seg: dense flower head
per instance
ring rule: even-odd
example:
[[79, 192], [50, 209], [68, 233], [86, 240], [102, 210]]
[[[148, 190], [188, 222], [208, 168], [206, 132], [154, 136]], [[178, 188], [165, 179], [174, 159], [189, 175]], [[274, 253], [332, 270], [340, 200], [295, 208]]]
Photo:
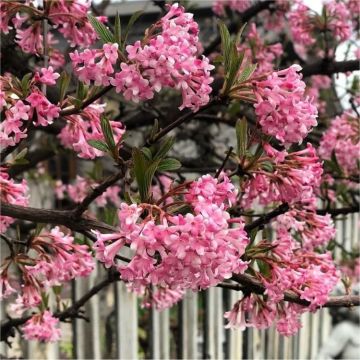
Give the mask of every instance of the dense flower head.
[[312, 33], [314, 29], [314, 25], [311, 21], [310, 14], [310, 8], [298, 1], [297, 0], [296, 4], [289, 13], [288, 15], [291, 33], [294, 41], [303, 45], [309, 46], [315, 43], [315, 39]]
[[36, 112], [36, 116], [33, 122], [35, 126], [46, 126], [53, 123], [55, 118], [59, 117], [60, 108], [57, 106], [52, 104], [40, 90], [36, 88], [34, 88], [30, 95], [26, 99], [26, 100]]
[[358, 167], [358, 161], [360, 150], [359, 123], [357, 118], [350, 113], [346, 112], [345, 113], [331, 121], [330, 125], [323, 135], [318, 150], [320, 157], [325, 160], [329, 160], [332, 158], [332, 154], [335, 153], [337, 161], [346, 174], [357, 174], [359, 170]]
[[[13, 205], [28, 206], [29, 201], [27, 181], [24, 178], [21, 183], [16, 183], [12, 178], [11, 180], [5, 168], [0, 168], [0, 202], [8, 203]], [[10, 217], [0, 215], [0, 233], [4, 233], [9, 226], [16, 220]]]
[[286, 69], [275, 72], [268, 76], [266, 80], [254, 82], [254, 92], [257, 100], [255, 104], [255, 111], [259, 119], [260, 124], [264, 133], [275, 137], [281, 142], [286, 144], [293, 143], [301, 143], [313, 126], [317, 125], [316, 116], [317, 118], [317, 110], [309, 98], [304, 98], [305, 87], [305, 83], [301, 80], [301, 76], [298, 72], [302, 69], [299, 65], [293, 65]]
[[[28, 1], [24, 4], [8, 1], [10, 2], [2, 2], [1, 7], [0, 30], [6, 34], [10, 29], [14, 28], [16, 32], [16, 41], [24, 52], [39, 55], [43, 54], [43, 39], [41, 19], [35, 19], [42, 13], [37, 8], [38, 4], [33, 1]], [[97, 36], [93, 28], [86, 17], [91, 4], [91, 0], [57, 0], [49, 3], [47, 18], [69, 42], [71, 46], [81, 46], [85, 47], [90, 45], [96, 41]], [[99, 21], [106, 22], [106, 17], [98, 17]], [[49, 31], [48, 36], [53, 36]], [[47, 44], [52, 45], [50, 41]]]
[[264, 159], [271, 161], [273, 169], [263, 168], [254, 172], [254, 176], [248, 180], [243, 185], [243, 189], [242, 204], [247, 208], [251, 207], [256, 198], [260, 204], [265, 205], [275, 202], [284, 202], [292, 204], [302, 200], [311, 198], [320, 185], [323, 171], [321, 163], [320, 163], [315, 150], [309, 142], [305, 149], [290, 153], [286, 151], [277, 151], [269, 145], [264, 146], [269, 157]]
[[50, 85], [54, 85], [56, 84], [56, 80], [60, 77], [60, 74], [55, 72], [52, 66], [47, 67], [49, 68], [41, 68], [41, 73], [37, 72], [35, 75], [35, 79], [43, 84]]
[[21, 141], [22, 139], [27, 137], [26, 128], [23, 122], [29, 120], [32, 115], [32, 110], [30, 106], [25, 104], [22, 100], [17, 100], [14, 105], [9, 108], [5, 111], [5, 117], [0, 125], [0, 143], [1, 147], [13, 146]]
[[225, 8], [227, 7], [232, 10], [234, 11], [243, 12], [248, 9], [251, 5], [252, 1], [250, 0], [218, 0], [214, 1], [213, 6], [212, 8], [214, 13], [219, 16], [224, 16], [225, 14]]
[[214, 68], [206, 57], [198, 58], [200, 43], [198, 37], [198, 25], [193, 19], [193, 15], [185, 12], [184, 8], [177, 4], [173, 4], [166, 15], [148, 30], [143, 41], [137, 41], [132, 45], [127, 45], [126, 50], [129, 62], [120, 62], [120, 71], [116, 71], [113, 66], [118, 59], [117, 44], [104, 44], [103, 50], [87, 49], [81, 53], [76, 51], [70, 55], [75, 72], [80, 80], [88, 84], [92, 81], [97, 85], [113, 85], [117, 92], [121, 92], [127, 100], [137, 102], [153, 98], [155, 92], [159, 92], [164, 87], [173, 88], [181, 91], [183, 100], [180, 110], [186, 107], [196, 111], [202, 106], [208, 103], [212, 89], [210, 85], [213, 80], [209, 72]]
[[[104, 136], [101, 127], [101, 121], [100, 119], [101, 115], [104, 111], [104, 105], [98, 104], [92, 104], [87, 107], [79, 114], [66, 116], [67, 123], [58, 136], [62, 145], [67, 148], [72, 149], [77, 152], [79, 157], [87, 159], [92, 159], [104, 155], [103, 152], [91, 146], [88, 142], [90, 140], [100, 140], [104, 141]], [[110, 121], [114, 136], [114, 139], [116, 143], [120, 142], [125, 130], [121, 122]]]
[[281, 215], [277, 218], [277, 224], [279, 228], [283, 228], [290, 232], [294, 232], [300, 235], [301, 237], [302, 246], [308, 249], [312, 249], [321, 246], [326, 246], [335, 236], [336, 231], [332, 220], [330, 214], [322, 215], [316, 214], [315, 209], [307, 209], [305, 205], [303, 208], [298, 206], [293, 208], [285, 214]]
[[[238, 219], [230, 224], [230, 216], [226, 209], [229, 199], [234, 199], [235, 189], [229, 185], [229, 181], [224, 175], [221, 181], [204, 176], [193, 184], [186, 199], [194, 208], [194, 214], [190, 213], [174, 215], [166, 214], [156, 206], [147, 204], [129, 205], [122, 203], [118, 212], [119, 222], [119, 232], [114, 234], [103, 234], [97, 233], [97, 241], [94, 245], [97, 257], [109, 267], [116, 265], [115, 257], [125, 244], [129, 244], [135, 255], [127, 265], [121, 264], [117, 266], [122, 279], [128, 282], [134, 290], [153, 285], [171, 290], [186, 289], [204, 289], [215, 285], [225, 278], [231, 277], [233, 273], [241, 273], [246, 269], [247, 263], [239, 259], [244, 253], [248, 240], [242, 221]], [[209, 198], [204, 202], [204, 189]]]
[[[60, 0], [51, 3], [49, 14], [49, 17], [54, 24], [58, 26], [58, 31], [69, 41], [71, 46], [79, 46], [86, 47], [96, 42], [97, 36], [93, 28], [87, 18], [87, 13], [91, 5], [91, 0], [76, 0], [74, 1]], [[105, 21], [107, 17], [98, 17], [98, 21]]]
[[[126, 50], [128, 54], [128, 58], [140, 69], [139, 80], [143, 84], [140, 88], [148, 85], [152, 92], [158, 92], [164, 87], [169, 87], [177, 89], [182, 92], [183, 102], [180, 109], [187, 107], [195, 111], [201, 106], [205, 105], [209, 100], [209, 95], [212, 89], [209, 85], [213, 80], [210, 76], [210, 72], [213, 68], [206, 57], [199, 59], [197, 56], [199, 46], [198, 31], [198, 25], [193, 19], [193, 15], [185, 12], [184, 8], [174, 3], [169, 9], [168, 13], [154, 26], [159, 29], [160, 34], [149, 38], [151, 39], [143, 46], [139, 40], [133, 45], [127, 46]], [[123, 92], [132, 87], [131, 83], [129, 87], [122, 81], [121, 74], [112, 82], [114, 86], [121, 87]], [[150, 92], [143, 90], [145, 99], [149, 98]], [[134, 96], [139, 95], [135, 92]]]
[[61, 335], [61, 331], [59, 327], [59, 319], [55, 318], [51, 312], [46, 309], [44, 312], [36, 314], [29, 319], [22, 328], [24, 335], [23, 335], [26, 340], [36, 340], [46, 342], [55, 342], [59, 340]]
[[115, 72], [113, 67], [118, 58], [118, 44], [105, 43], [101, 50], [91, 49], [87, 49], [83, 52], [79, 53], [76, 49], [74, 53], [70, 53], [70, 56], [75, 73], [78, 76], [79, 80], [89, 85], [92, 80], [97, 87], [101, 85], [106, 86], [110, 84], [111, 75]]

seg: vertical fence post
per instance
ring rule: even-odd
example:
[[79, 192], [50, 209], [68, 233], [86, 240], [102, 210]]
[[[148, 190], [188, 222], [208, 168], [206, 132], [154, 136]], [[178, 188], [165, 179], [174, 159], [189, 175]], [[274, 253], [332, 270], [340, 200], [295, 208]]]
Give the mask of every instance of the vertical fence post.
[[197, 346], [198, 326], [198, 317], [197, 298], [198, 298], [197, 294], [191, 291], [187, 291], [185, 296], [182, 302], [181, 313], [182, 311], [182, 322], [181, 326], [182, 332], [182, 342], [180, 345], [182, 349], [182, 355], [184, 359], [196, 359], [198, 356]]
[[116, 317], [117, 339], [117, 355], [118, 359], [138, 359], [138, 332], [137, 299], [135, 294], [127, 291], [126, 286], [123, 282], [118, 282], [116, 285], [117, 297], [116, 305]]

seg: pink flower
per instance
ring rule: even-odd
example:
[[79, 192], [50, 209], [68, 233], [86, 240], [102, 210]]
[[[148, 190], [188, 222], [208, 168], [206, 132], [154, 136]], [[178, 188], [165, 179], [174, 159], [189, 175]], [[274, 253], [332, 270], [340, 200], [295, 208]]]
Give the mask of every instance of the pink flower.
[[0, 275], [0, 300], [1, 300], [8, 297], [12, 294], [16, 292], [16, 291], [10, 284], [7, 274], [3, 270]]
[[[27, 183], [24, 178], [21, 183], [17, 183], [12, 179], [9, 178], [9, 176], [4, 168], [0, 168], [0, 201], [15, 205], [28, 206], [29, 199]], [[10, 217], [0, 215], [0, 233], [4, 233], [10, 224], [11, 224], [16, 220]]]
[[57, 80], [60, 76], [60, 74], [55, 72], [54, 71], [52, 66], [47, 67], [49, 68], [42, 68], [41, 71], [42, 75], [40, 75], [37, 73], [36, 72], [35, 78], [38, 78], [38, 82], [39, 81], [44, 84], [49, 85], [55, 85], [56, 83], [56, 78]]
[[58, 327], [60, 321], [52, 315], [47, 309], [42, 313], [36, 314], [29, 319], [22, 328], [24, 335], [23, 335], [26, 340], [36, 340], [46, 342], [55, 342], [59, 340], [61, 335], [61, 331]]
[[26, 99], [35, 110], [37, 115], [34, 124], [37, 126], [46, 126], [53, 123], [53, 120], [59, 116], [60, 109], [58, 106], [51, 104], [45, 96], [36, 88]]
[[[67, 148], [72, 149], [77, 152], [79, 157], [87, 159], [92, 159], [104, 155], [103, 152], [95, 148], [88, 143], [89, 140], [100, 140], [104, 141], [104, 136], [101, 129], [100, 117], [104, 110], [104, 105], [96, 104], [91, 104], [78, 115], [74, 115], [66, 116], [67, 124], [61, 131], [58, 136], [62, 145]], [[125, 132], [125, 128], [121, 122], [110, 121], [113, 131], [116, 144], [120, 142], [122, 137]]]
[[318, 151], [321, 158], [325, 160], [330, 160], [333, 153], [335, 153], [337, 161], [346, 174], [357, 174], [358, 170], [358, 155], [360, 152], [359, 127], [358, 119], [350, 113], [346, 112], [345, 113], [331, 121], [330, 126], [325, 132], [322, 137]]
[[255, 88], [254, 90], [257, 101], [255, 105], [255, 112], [259, 118], [259, 122], [264, 132], [269, 135], [274, 136], [280, 141], [284, 143], [292, 143], [296, 142], [301, 143], [313, 126], [317, 125], [316, 116], [317, 118], [317, 110], [309, 98], [304, 98], [305, 84], [298, 73], [301, 69], [299, 65], [294, 65], [289, 68], [270, 74], [265, 81], [259, 81], [254, 83]]

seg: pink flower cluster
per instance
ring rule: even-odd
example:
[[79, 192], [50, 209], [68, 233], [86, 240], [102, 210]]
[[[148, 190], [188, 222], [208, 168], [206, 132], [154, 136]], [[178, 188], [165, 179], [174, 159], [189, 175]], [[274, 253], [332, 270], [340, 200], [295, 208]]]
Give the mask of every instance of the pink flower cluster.
[[310, 9], [299, 1], [297, 1], [294, 7], [288, 14], [288, 19], [290, 27], [292, 37], [295, 42], [307, 46], [313, 45], [316, 41], [312, 33], [314, 29], [314, 25], [311, 21], [310, 14]]
[[312, 145], [308, 143], [306, 149], [290, 153], [283, 151], [279, 152], [267, 145], [264, 146], [268, 156], [262, 160], [271, 162], [272, 170], [265, 168], [254, 171], [254, 176], [243, 184], [243, 190], [242, 205], [246, 208], [251, 208], [253, 203], [257, 198], [261, 205], [267, 205], [273, 202], [283, 202], [292, 204], [312, 197], [316, 189], [320, 186], [321, 178], [323, 171], [321, 164]]
[[265, 301], [259, 296], [251, 293], [249, 296], [245, 296], [241, 299], [233, 306], [232, 310], [225, 313], [224, 316], [228, 321], [226, 328], [236, 328], [244, 331], [248, 327], [253, 327], [259, 329], [265, 329], [271, 326], [275, 321], [277, 331], [282, 335], [288, 336], [293, 335], [301, 328], [300, 315], [307, 310], [306, 308], [297, 304], [287, 303], [275, 304], [271, 302]]
[[[27, 137], [28, 120], [32, 120], [35, 126], [46, 126], [52, 123], [54, 119], [59, 116], [60, 108], [50, 102], [36, 86], [33, 86], [30, 95], [23, 100], [14, 100], [11, 96], [11, 92], [7, 93], [5, 90], [0, 90], [0, 110], [5, 109], [5, 115], [0, 125], [0, 146], [2, 147], [13, 146], [21, 141], [22, 139]], [[40, 81], [49, 83], [50, 77], [49, 73], [47, 73], [48, 69], [42, 68], [43, 76], [37, 78]], [[1, 77], [1, 87], [6, 87], [8, 82], [7, 77]], [[58, 74], [53, 72], [51, 79], [56, 79]]]
[[[208, 102], [211, 89], [210, 84], [213, 80], [209, 72], [214, 68], [205, 56], [201, 59], [197, 57], [199, 46], [198, 31], [198, 25], [194, 22], [192, 13], [185, 13], [183, 7], [173, 4], [166, 15], [150, 28], [143, 42], [138, 41], [126, 47], [129, 62], [120, 64], [120, 71], [114, 74], [113, 66], [118, 59], [117, 44], [105, 44], [102, 50], [86, 50], [82, 53], [74, 52], [71, 56], [75, 72], [81, 80], [87, 83], [94, 80], [96, 84], [108, 85], [109, 81], [115, 87], [117, 92], [123, 93], [125, 99], [136, 102], [150, 99], [164, 87], [176, 88], [182, 92], [183, 102], [180, 109], [187, 107], [195, 111]], [[157, 35], [152, 34], [156, 31]]]
[[39, 89], [35, 88], [31, 94], [26, 98], [26, 100], [36, 112], [36, 116], [33, 121], [36, 126], [46, 126], [53, 123], [53, 120], [59, 116], [60, 109], [58, 106], [51, 104], [46, 97]]
[[[87, 18], [87, 14], [91, 6], [91, 0], [74, 0], [70, 1], [66, 0], [60, 0], [51, 3], [49, 14], [49, 18], [54, 24], [58, 26], [58, 30], [70, 43], [72, 47], [78, 46], [87, 47], [95, 42], [97, 38], [97, 36]], [[97, 19], [102, 22], [107, 21], [106, 17], [101, 16]]]
[[[29, 253], [24, 253], [17, 259], [12, 260], [21, 272], [22, 276], [21, 294], [19, 294], [13, 307], [13, 309], [19, 316], [27, 309], [38, 306], [42, 300], [41, 293], [54, 286], [58, 286], [74, 278], [87, 276], [93, 271], [95, 264], [88, 246], [75, 243], [73, 237], [60, 231], [59, 227], [55, 227], [49, 232], [44, 232], [32, 239]], [[15, 290], [10, 286], [8, 270], [10, 263], [9, 264], [2, 267], [0, 277], [1, 281], [2, 297], [9, 297]]]
[[29, 319], [22, 328], [24, 335], [23, 335], [26, 340], [36, 340], [46, 342], [55, 342], [59, 340], [61, 335], [61, 331], [59, 327], [59, 320], [53, 316], [52, 312], [45, 310], [44, 312], [36, 314]]
[[219, 16], [223, 16], [226, 15], [225, 12], [225, 8], [227, 7], [230, 9], [241, 13], [248, 9], [251, 5], [252, 1], [250, 0], [215, 0], [213, 4], [212, 9], [215, 14]]
[[[5, 168], [0, 168], [0, 202], [8, 203], [13, 205], [28, 206], [29, 199], [28, 192], [28, 188], [27, 183], [24, 178], [21, 183], [16, 183], [12, 178], [11, 180]], [[7, 216], [0, 215], [0, 233], [4, 233], [9, 226], [16, 220], [12, 218]]]
[[319, 19], [320, 15], [314, 14], [311, 9], [300, 1], [296, 1], [294, 6], [288, 14], [288, 18], [292, 36], [294, 41], [305, 46], [312, 46], [316, 41], [316, 31], [324, 31], [324, 28], [330, 31], [334, 38], [340, 41], [348, 40], [351, 36], [352, 25], [351, 14], [346, 4], [343, 1], [331, 0], [324, 4], [324, 10], [326, 13], [326, 19]]
[[[42, 10], [37, 9], [38, 4], [34, 1], [20, 2], [10, 1], [1, 3], [0, 30], [6, 34], [13, 27], [9, 26], [11, 22], [16, 31], [16, 41], [24, 52], [39, 55], [43, 54], [43, 40], [41, 19], [35, 19], [42, 16]], [[47, 17], [51, 23], [55, 25], [58, 31], [69, 41], [71, 46], [80, 46], [87, 47], [96, 41], [97, 35], [86, 17], [91, 4], [91, 0], [57, 0], [49, 3], [49, 7]], [[53, 55], [53, 50], [50, 46], [50, 57], [59, 57], [60, 53], [56, 49]], [[50, 32], [48, 44], [52, 46], [52, 35]], [[97, 18], [104, 23], [106, 16]]]
[[77, 49], [74, 53], [70, 53], [70, 56], [75, 73], [81, 81], [88, 85], [89, 85], [92, 80], [97, 87], [101, 85], [106, 86], [110, 84], [111, 75], [115, 72], [113, 66], [117, 61], [118, 57], [118, 44], [110, 44], [104, 44], [102, 50], [90, 49], [86, 49], [84, 52], [78, 53]]
[[[62, 145], [66, 148], [72, 149], [77, 152], [79, 157], [86, 159], [92, 159], [104, 155], [103, 152], [91, 146], [88, 142], [90, 140], [100, 140], [104, 141], [104, 136], [101, 127], [101, 121], [100, 119], [101, 115], [104, 111], [104, 105], [96, 104], [91, 104], [83, 110], [80, 114], [65, 116], [67, 123], [58, 136]], [[114, 121], [110, 121], [114, 136], [114, 139], [116, 143], [120, 142], [125, 130], [121, 122]]]
[[259, 122], [264, 133], [275, 137], [280, 141], [287, 144], [292, 143], [301, 143], [313, 126], [317, 125], [316, 116], [317, 118], [317, 110], [309, 98], [304, 98], [305, 84], [301, 79], [301, 75], [298, 73], [302, 68], [298, 65], [292, 65], [291, 67], [274, 73], [268, 76], [266, 80], [254, 82], [254, 92], [257, 100], [255, 105], [255, 112], [259, 118]]
[[327, 25], [328, 29], [332, 32], [335, 37], [341, 41], [347, 41], [351, 36], [352, 25], [350, 12], [347, 6], [343, 1], [332, 0], [324, 5], [327, 15], [328, 19], [328, 23]]
[[[85, 197], [89, 194], [91, 188], [97, 187], [98, 183], [93, 180], [89, 178], [84, 178], [78, 175], [74, 184], [65, 185], [59, 179], [56, 183], [55, 190], [56, 195], [59, 200], [64, 199], [66, 192], [69, 199], [75, 203], [79, 203], [83, 201]], [[119, 196], [120, 188], [117, 184], [112, 186], [107, 188], [107, 190], [103, 194], [96, 198], [95, 202], [97, 206], [101, 207], [105, 207], [109, 202], [116, 206], [120, 206], [120, 198]]]
[[319, 156], [323, 159], [330, 160], [334, 151], [337, 161], [346, 174], [358, 174], [359, 169], [358, 166], [358, 161], [360, 150], [359, 123], [357, 118], [348, 112], [346, 112], [332, 120], [329, 127], [323, 135], [318, 150]]
[[245, 56], [249, 62], [258, 64], [255, 72], [255, 76], [273, 71], [274, 65], [274, 61], [280, 57], [283, 53], [282, 45], [280, 43], [268, 44], [264, 43], [264, 37], [259, 35], [255, 23], [251, 23], [249, 31], [246, 38], [248, 45], [241, 44], [238, 48], [239, 51], [245, 50]]
[[114, 234], [103, 234], [97, 233], [97, 241], [94, 246], [97, 258], [108, 267], [116, 265], [115, 256], [127, 243], [135, 253], [130, 263], [117, 266], [123, 280], [128, 282], [133, 290], [139, 292], [145, 287], [152, 285], [173, 290], [186, 289], [198, 290], [214, 286], [225, 278], [231, 277], [233, 273], [240, 273], [245, 271], [247, 264], [240, 259], [249, 241], [240, 219], [232, 219], [230, 224], [230, 216], [226, 209], [233, 199], [236, 193], [234, 188], [224, 175], [220, 181], [216, 179], [210, 180], [209, 176], [205, 176], [191, 186], [187, 199], [194, 208], [194, 214], [190, 213], [174, 215], [166, 214], [157, 206], [148, 204], [133, 205], [121, 204], [118, 214], [119, 220], [119, 232]]
[[[37, 251], [37, 256], [33, 265], [25, 265], [26, 275], [32, 285], [39, 284], [46, 289], [52, 286], [57, 285], [75, 278], [88, 276], [94, 268], [94, 262], [87, 245], [81, 245], [74, 242], [74, 238], [70, 234], [65, 235], [58, 227], [54, 227], [50, 232], [45, 232], [35, 237], [31, 244], [33, 249]], [[53, 252], [49, 253], [47, 250], [50, 245]]]
[[[266, 275], [257, 273], [258, 277], [265, 287], [266, 298], [253, 294], [244, 297], [236, 303], [232, 310], [224, 315], [229, 321], [228, 327], [237, 327], [241, 329], [248, 327], [254, 327], [260, 329], [268, 328], [274, 321], [280, 334], [288, 336], [296, 333], [301, 326], [300, 315], [307, 311], [314, 311], [328, 300], [329, 295], [339, 279], [339, 275], [334, 264], [330, 253], [322, 254], [301, 248], [291, 236], [287, 229], [280, 228], [277, 232], [277, 239], [267, 245], [272, 249], [259, 259], [266, 265], [268, 270]], [[308, 301], [310, 305], [307, 307], [283, 302], [285, 291], [290, 291], [300, 296], [301, 299]]]
[[329, 241], [335, 237], [336, 230], [330, 214], [322, 215], [318, 215], [312, 207], [307, 207], [303, 205], [293, 208], [285, 214], [281, 215], [277, 218], [277, 227], [292, 233], [297, 233], [301, 238], [302, 246], [306, 249], [313, 249], [319, 246], [326, 246], [329, 242]]

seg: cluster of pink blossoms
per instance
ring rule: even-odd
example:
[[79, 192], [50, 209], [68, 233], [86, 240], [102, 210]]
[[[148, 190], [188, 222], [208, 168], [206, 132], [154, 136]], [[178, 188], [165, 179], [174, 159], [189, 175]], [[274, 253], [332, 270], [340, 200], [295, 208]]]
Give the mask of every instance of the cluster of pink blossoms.
[[184, 8], [177, 4], [173, 4], [166, 15], [150, 28], [143, 42], [139, 41], [126, 47], [129, 62], [120, 62], [120, 72], [114, 72], [113, 66], [118, 60], [117, 44], [105, 44], [102, 50], [86, 50], [82, 53], [74, 52], [71, 56], [75, 73], [86, 83], [93, 81], [97, 84], [106, 85], [110, 83], [115, 87], [117, 92], [121, 92], [127, 100], [136, 102], [150, 99], [164, 87], [176, 88], [182, 92], [183, 102], [180, 109], [187, 107], [195, 111], [208, 102], [211, 89], [210, 85], [213, 80], [209, 72], [214, 68], [205, 56], [201, 59], [197, 56], [200, 44], [198, 37], [198, 25], [193, 19], [193, 15], [185, 12]]
[[[61, 180], [57, 180], [55, 186], [55, 191], [56, 197], [60, 200], [64, 199], [67, 193], [68, 198], [75, 203], [81, 203], [84, 199], [89, 193], [91, 188], [97, 187], [98, 183], [93, 180], [89, 178], [84, 178], [78, 175], [74, 184], [63, 184]], [[120, 206], [120, 198], [119, 196], [120, 188], [117, 184], [112, 186], [107, 188], [107, 189], [101, 196], [97, 197], [95, 201], [96, 205], [100, 207], [104, 207], [110, 202], [116, 206]]]
[[[0, 30], [6, 34], [13, 28], [16, 30], [16, 40], [18, 44], [24, 52], [39, 55], [43, 54], [43, 41], [41, 17], [44, 11], [38, 9], [35, 1], [20, 2], [12, 1], [3, 1], [0, 5]], [[69, 41], [71, 46], [88, 46], [95, 42], [97, 36], [87, 18], [87, 13], [91, 5], [91, 0], [58, 0], [49, 2], [49, 6], [47, 16], [50, 22], [56, 26], [58, 31]], [[50, 59], [54, 56], [54, 60], [60, 56], [61, 64], [63, 61], [61, 54], [54, 49], [50, 48]], [[49, 35], [48, 45], [53, 45], [51, 32]], [[99, 21], [106, 21], [105, 17], [99, 17]]]
[[246, 10], [251, 6], [252, 2], [251, 0], [215, 0], [213, 4], [212, 9], [215, 14], [219, 16], [224, 16], [225, 14], [225, 8], [227, 7], [232, 10], [235, 11], [240, 12], [240, 13], [245, 11]]
[[[5, 168], [0, 168], [0, 202], [8, 203], [13, 205], [28, 206], [29, 199], [28, 192], [28, 188], [27, 183], [25, 179], [22, 180], [22, 182], [17, 184], [14, 180], [10, 178]], [[4, 233], [9, 226], [15, 221], [13, 218], [6, 216], [0, 215], [0, 233]]]
[[[270, 161], [273, 168], [271, 171], [267, 168], [262, 168], [254, 171], [254, 176], [243, 184], [243, 189], [244, 193], [242, 199], [242, 205], [246, 208], [251, 208], [255, 200], [258, 200], [261, 205], [267, 205], [273, 202], [284, 202], [289, 204], [293, 204], [302, 200], [311, 198], [316, 190], [320, 185], [323, 170], [318, 158], [315, 150], [309, 142], [305, 149], [290, 153], [286, 151], [278, 151], [274, 149], [268, 144], [264, 146], [268, 156], [262, 159], [265, 161]], [[261, 168], [261, 160], [259, 163]]]
[[[54, 286], [58, 286], [74, 278], [87, 276], [93, 271], [95, 264], [92, 256], [87, 245], [82, 245], [74, 242], [74, 238], [70, 235], [62, 233], [59, 228], [55, 227], [49, 232], [44, 232], [33, 238], [30, 244], [30, 250], [28, 254], [23, 254], [15, 259], [8, 258], [2, 266], [0, 273], [0, 277], [1, 297], [7, 297], [17, 291], [11, 285], [9, 279], [9, 269], [12, 264], [16, 265], [22, 274], [22, 280], [21, 291], [12, 307], [13, 311], [20, 315], [27, 309], [37, 307], [42, 301], [42, 293]], [[27, 321], [23, 328], [24, 332], [24, 337], [29, 340], [52, 341], [57, 341], [61, 333], [56, 327], [58, 320], [54, 318], [50, 312], [46, 311], [37, 314]]]
[[358, 161], [360, 150], [359, 123], [357, 118], [350, 113], [346, 112], [332, 120], [330, 126], [323, 135], [318, 150], [319, 156], [323, 159], [330, 160], [334, 151], [337, 161], [346, 174], [358, 174]]
[[32, 121], [35, 126], [46, 126], [52, 123], [55, 118], [59, 117], [60, 109], [58, 106], [51, 103], [35, 84], [40, 84], [55, 85], [57, 79], [60, 75], [53, 71], [52, 67], [41, 69], [41, 74], [37, 72], [34, 77], [29, 83], [31, 89], [29, 94], [22, 100], [14, 100], [11, 88], [12, 85], [10, 77], [6, 76], [0, 78], [1, 87], [0, 94], [0, 109], [2, 112], [5, 108], [5, 115], [3, 120], [0, 125], [0, 146], [4, 147], [13, 146], [18, 143], [27, 136], [28, 121]]
[[292, 65], [291, 67], [277, 72], [273, 72], [266, 80], [253, 82], [254, 92], [256, 97], [255, 110], [264, 133], [275, 137], [280, 141], [284, 143], [301, 143], [312, 127], [317, 125], [316, 116], [317, 118], [317, 110], [309, 98], [304, 98], [305, 88], [305, 83], [301, 80], [301, 76], [298, 72], [302, 69], [299, 65]]
[[253, 63], [256, 61], [257, 67], [253, 75], [262, 75], [265, 73], [272, 72], [274, 68], [274, 61], [280, 57], [283, 53], [282, 45], [279, 43], [271, 44], [266, 44], [264, 41], [263, 36], [260, 36], [257, 30], [255, 23], [251, 23], [249, 31], [246, 38], [248, 45], [241, 44], [238, 48], [239, 51], [245, 50], [245, 57], [249, 59], [249, 61]]
[[[325, 304], [331, 291], [339, 279], [339, 274], [334, 264], [330, 253], [321, 254], [301, 248], [285, 229], [278, 229], [276, 241], [266, 244], [273, 249], [260, 259], [265, 263], [268, 269], [268, 275], [258, 274], [259, 279], [264, 284], [266, 299], [254, 294], [244, 297], [236, 303], [232, 310], [224, 315], [229, 321], [228, 327], [237, 327], [243, 329], [247, 327], [254, 327], [260, 329], [268, 328], [274, 321], [280, 334], [288, 336], [296, 333], [301, 326], [300, 315], [308, 310], [313, 311]], [[285, 291], [291, 291], [310, 303], [309, 307], [283, 302]]]
[[58, 326], [59, 324], [59, 320], [53, 316], [48, 310], [43, 312], [35, 315], [28, 320], [22, 328], [25, 340], [35, 340], [47, 342], [55, 342], [59, 340], [61, 336], [61, 331]]
[[[100, 119], [101, 115], [104, 111], [104, 105], [93, 103], [85, 108], [80, 114], [65, 116], [67, 123], [58, 136], [62, 145], [66, 148], [72, 149], [77, 152], [79, 157], [86, 159], [92, 159], [104, 155], [103, 152], [95, 148], [88, 143], [89, 140], [100, 140], [104, 141], [104, 136], [101, 127], [101, 121]], [[125, 132], [125, 128], [121, 122], [113, 121], [109, 121], [112, 128], [115, 142], [118, 143], [121, 141], [122, 137]]]
[[[234, 187], [225, 175], [219, 180], [207, 175], [194, 182], [185, 198], [194, 207], [194, 214], [190, 213], [174, 215], [166, 214], [158, 206], [147, 204], [134, 205], [121, 204], [118, 214], [119, 220], [119, 232], [112, 234], [103, 234], [97, 233], [97, 241], [94, 246], [97, 258], [108, 267], [115, 266], [115, 256], [127, 243], [135, 253], [129, 264], [116, 266], [121, 276], [135, 292], [140, 292], [145, 288], [153, 285], [163, 289], [157, 291], [165, 291], [165, 298], [173, 298], [174, 294], [166, 292], [167, 288], [179, 295], [178, 291], [185, 289], [199, 290], [214, 286], [226, 278], [231, 277], [233, 273], [243, 273], [246, 269], [248, 264], [240, 259], [249, 241], [246, 233], [243, 229], [243, 222], [239, 219], [230, 219], [230, 214], [226, 210], [236, 195]], [[160, 296], [155, 301], [159, 302]]]
[[351, 21], [351, 16], [349, 10], [343, 1], [331, 0], [324, 4], [324, 9], [326, 12], [326, 22], [322, 25], [320, 24], [319, 15], [314, 15], [311, 9], [300, 1], [296, 1], [294, 6], [289, 13], [288, 16], [291, 32], [294, 42], [296, 42], [306, 46], [312, 46], [316, 41], [317, 30], [323, 30], [324, 27], [331, 32], [334, 37], [340, 41], [344, 41], [349, 39], [351, 35], [352, 24]]

